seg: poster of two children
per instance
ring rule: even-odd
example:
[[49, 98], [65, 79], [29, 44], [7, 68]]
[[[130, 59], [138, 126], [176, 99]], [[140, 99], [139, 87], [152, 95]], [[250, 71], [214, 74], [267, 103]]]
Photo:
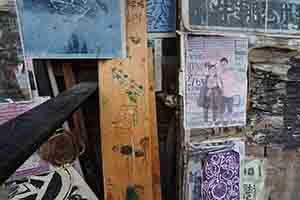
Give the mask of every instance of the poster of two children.
[[185, 111], [184, 115], [185, 121], [185, 128], [189, 129], [194, 128], [209, 128], [235, 126], [244, 126], [246, 122], [247, 83], [248, 49], [248, 39], [238, 38], [208, 37], [185, 35], [185, 99]]

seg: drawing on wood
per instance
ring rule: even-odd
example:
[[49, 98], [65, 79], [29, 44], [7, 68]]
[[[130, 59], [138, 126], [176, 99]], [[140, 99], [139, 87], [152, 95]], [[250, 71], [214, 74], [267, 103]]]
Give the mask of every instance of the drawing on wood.
[[186, 1], [183, 1], [183, 9], [188, 16], [183, 16], [186, 28], [195, 29], [203, 29], [211, 31], [223, 30], [234, 31], [244, 31], [283, 34], [290, 34], [299, 33], [300, 27], [300, 21], [299, 17], [300, 11], [300, 2], [293, 0], [205, 0], [201, 1], [197, 0], [190, 0]]
[[217, 127], [242, 126], [246, 124], [247, 81], [248, 49], [248, 44], [246, 39], [236, 38], [237, 39], [228, 38], [226, 39], [213, 37], [207, 38], [189, 35], [185, 39], [185, 67], [184, 71], [185, 75], [185, 91], [184, 98], [185, 128], [208, 128]]
[[176, 10], [176, 0], [147, 0], [147, 8], [148, 28], [148, 32], [153, 33], [158, 33], [175, 32], [176, 28], [176, 14], [175, 16]]
[[15, 10], [14, 2], [6, 0], [1, 2], [0, 7], [0, 103], [10, 102], [14, 102], [27, 101], [31, 99], [31, 92], [26, 68], [25, 67], [23, 54], [19, 31], [17, 18]]
[[124, 24], [124, 7], [120, 0], [44, 0], [40, 1], [28, 0], [17, 0], [18, 9], [21, 21], [24, 41], [25, 54], [30, 57], [35, 58], [116, 58], [125, 56], [125, 43], [123, 26]]
[[138, 98], [144, 95], [144, 89], [143, 85], [139, 84], [134, 80], [129, 77], [128, 73], [126, 73], [121, 69], [118, 70], [118, 69], [114, 67], [112, 70], [113, 79], [119, 82], [120, 85], [122, 89], [126, 94], [128, 98], [129, 104], [137, 104]]

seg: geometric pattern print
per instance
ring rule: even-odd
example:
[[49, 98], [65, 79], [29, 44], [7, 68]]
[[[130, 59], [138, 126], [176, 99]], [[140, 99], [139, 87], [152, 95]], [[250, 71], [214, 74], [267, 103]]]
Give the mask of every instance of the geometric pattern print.
[[204, 168], [203, 173], [203, 180], [201, 188], [202, 198], [204, 200], [240, 200], [240, 155], [235, 151], [231, 150], [229, 151], [214, 153], [210, 153], [205, 160]]
[[53, 172], [48, 173], [35, 176], [31, 176], [20, 180], [16, 180], [15, 182], [8, 186], [10, 194], [9, 200], [98, 200], [98, 199], [81, 177], [72, 167], [57, 169]]

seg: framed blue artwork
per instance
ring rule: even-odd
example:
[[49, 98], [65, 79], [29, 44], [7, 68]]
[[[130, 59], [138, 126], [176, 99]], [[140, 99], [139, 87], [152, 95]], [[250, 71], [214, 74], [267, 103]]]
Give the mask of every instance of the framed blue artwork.
[[126, 56], [125, 32], [124, 30], [125, 14], [123, 0], [17, 0], [17, 5], [21, 23], [24, 47], [26, 56], [34, 58], [61, 58], [66, 59], [83, 58], [122, 58]]
[[176, 30], [176, 0], [147, 0], [147, 7], [148, 27], [148, 32], [151, 33], [166, 33], [175, 32]]

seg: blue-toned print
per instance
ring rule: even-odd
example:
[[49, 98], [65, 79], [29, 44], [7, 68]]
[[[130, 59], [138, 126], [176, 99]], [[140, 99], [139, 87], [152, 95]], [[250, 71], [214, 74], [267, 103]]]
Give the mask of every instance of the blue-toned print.
[[147, 0], [147, 7], [148, 27], [148, 32], [153, 33], [160, 33], [175, 32], [176, 28], [176, 0]]
[[123, 57], [126, 55], [125, 50], [125, 45], [123, 25], [124, 15], [124, 9], [121, 5], [121, 0], [43, 0], [39, 1], [33, 0], [17, 0], [18, 9], [21, 20], [25, 52], [26, 55], [35, 58], [112, 58]]

